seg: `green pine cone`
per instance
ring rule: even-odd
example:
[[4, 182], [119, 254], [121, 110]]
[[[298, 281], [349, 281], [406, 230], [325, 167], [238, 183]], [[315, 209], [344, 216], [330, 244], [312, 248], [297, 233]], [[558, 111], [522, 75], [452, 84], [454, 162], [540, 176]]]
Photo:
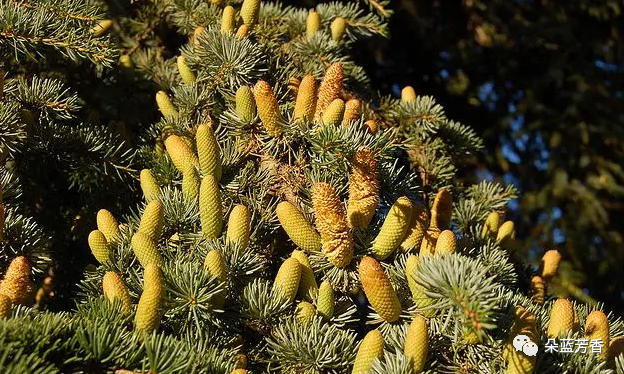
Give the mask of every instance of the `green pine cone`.
[[162, 267], [164, 261], [161, 255], [158, 250], [156, 245], [152, 238], [143, 232], [139, 231], [134, 234], [131, 240], [131, 246], [137, 258], [141, 264], [144, 268], [150, 264], [155, 264]]
[[88, 240], [89, 246], [94, 256], [99, 263], [103, 265], [110, 265], [110, 253], [105, 236], [101, 231], [97, 230], [93, 230], [88, 236]]
[[254, 95], [252, 89], [248, 86], [240, 86], [236, 93], [236, 112], [240, 118], [242, 120], [247, 123], [251, 123], [255, 119], [257, 110]]
[[200, 168], [203, 175], [213, 175], [217, 181], [220, 181], [222, 173], [222, 164], [220, 151], [218, 143], [213, 130], [211, 127], [205, 124], [202, 124], [198, 126], [196, 134], [196, 143]]
[[160, 200], [154, 200], [149, 203], [146, 206], [141, 217], [140, 224], [138, 230], [139, 231], [149, 236], [156, 244], [159, 240], [164, 226], [164, 207]]
[[135, 321], [135, 326], [136, 330], [149, 333], [157, 329], [160, 323], [161, 311], [164, 299], [164, 277], [161, 268], [155, 264], [149, 264], [144, 268], [143, 281], [143, 291], [139, 300], [136, 312]]
[[201, 181], [199, 195], [199, 201], [200, 219], [203, 236], [207, 238], [217, 238], [222, 234], [223, 218], [223, 210], [220, 190], [218, 182], [214, 176], [210, 175], [206, 175]]
[[326, 320], [330, 320], [333, 316], [334, 312], [335, 300], [335, 293], [330, 281], [324, 280], [319, 287], [318, 296], [316, 304], [318, 314]]

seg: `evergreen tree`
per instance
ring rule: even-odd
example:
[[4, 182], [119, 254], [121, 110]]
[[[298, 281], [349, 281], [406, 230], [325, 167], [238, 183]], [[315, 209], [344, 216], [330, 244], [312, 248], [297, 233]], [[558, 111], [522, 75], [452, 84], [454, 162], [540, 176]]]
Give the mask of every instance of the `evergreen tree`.
[[[146, 31], [139, 46], [122, 51], [124, 65], [158, 84], [152, 100], [163, 116], [146, 130], [137, 152], [143, 167], [130, 189], [140, 187], [144, 200], [127, 214], [112, 214], [104, 207], [91, 213], [97, 221], [84, 239], [98, 263], [85, 271], [75, 308], [60, 314], [29, 307], [27, 257], [14, 257], [0, 284], [0, 367], [7, 373], [269, 373], [567, 373], [624, 373], [624, 358], [621, 354], [624, 321], [598, 306], [591, 306], [551, 297], [549, 284], [558, 271], [561, 256], [556, 250], [545, 252], [540, 270], [529, 269], [518, 254], [513, 221], [504, 220], [506, 204], [518, 195], [514, 188], [486, 181], [472, 186], [458, 183], [457, 172], [466, 161], [483, 150], [483, 142], [471, 128], [450, 119], [432, 97], [417, 96], [411, 87], [404, 87], [401, 100], [372, 92], [368, 78], [350, 55], [353, 42], [386, 32], [387, 2], [379, 2], [368, 11], [357, 4], [330, 3], [311, 10], [252, 0], [235, 3], [172, 0], [133, 4], [113, 22], [119, 25], [137, 24], [120, 32], [136, 33], [141, 23], [157, 22], [176, 34], [163, 39]], [[602, 352], [582, 354], [546, 353], [530, 356], [513, 348], [513, 338], [522, 333], [541, 346], [550, 338], [583, 338], [604, 343]], [[178, 36], [185, 38], [179, 48], [172, 44]]]

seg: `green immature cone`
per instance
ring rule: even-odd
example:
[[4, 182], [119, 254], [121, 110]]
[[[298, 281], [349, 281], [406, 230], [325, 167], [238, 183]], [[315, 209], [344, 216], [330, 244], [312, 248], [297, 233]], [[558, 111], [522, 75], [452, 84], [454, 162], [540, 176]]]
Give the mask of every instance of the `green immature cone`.
[[294, 250], [291, 255], [291, 257], [297, 259], [301, 266], [301, 276], [297, 295], [307, 301], [311, 301], [317, 296], [318, 292], [318, 288], [314, 273], [307, 256], [303, 251], [298, 250]]
[[150, 264], [155, 264], [162, 267], [164, 261], [156, 246], [156, 245], [152, 238], [144, 233], [139, 231], [134, 234], [131, 240], [131, 246], [137, 258], [141, 264], [144, 268]]
[[308, 15], [306, 25], [306, 34], [308, 38], [311, 38], [316, 32], [320, 30], [321, 24], [321, 19], [319, 14], [315, 10], [311, 10]]
[[110, 253], [105, 236], [101, 231], [97, 230], [93, 230], [88, 237], [88, 243], [90, 248], [93, 255], [100, 264], [105, 265], [110, 265]]
[[212, 276], [214, 276], [221, 281], [225, 282], [227, 278], [227, 272], [228, 274], [227, 266], [220, 252], [212, 248], [207, 254], [204, 261], [204, 267], [208, 272]]
[[[204, 262], [204, 267], [209, 275], [216, 277], [219, 281], [224, 282], [227, 280], [228, 269], [223, 257], [219, 251], [213, 249], [207, 253]], [[219, 309], [222, 308], [225, 302], [226, 294], [227, 291], [224, 289], [214, 296], [214, 303], [215, 307]]]
[[412, 215], [413, 205], [409, 198], [402, 196], [392, 206], [383, 223], [379, 233], [373, 242], [372, 249], [375, 259], [382, 260], [388, 257], [403, 241], [410, 227], [410, 223]]
[[221, 21], [221, 30], [220, 28], [221, 33], [234, 33], [236, 25], [236, 12], [233, 7], [228, 5], [224, 8]]
[[246, 26], [250, 29], [253, 29], [253, 26], [257, 23], [258, 19], [258, 15], [261, 1], [259, 0], [244, 0], [240, 12], [240, 14], [244, 24]]
[[196, 81], [196, 77], [195, 75], [188, 65], [186, 64], [186, 60], [184, 56], [178, 56], [177, 59], [177, 67], [180, 75], [184, 83], [188, 84], [188, 85], [192, 84]]
[[198, 158], [193, 151], [185, 138], [175, 135], [170, 135], [164, 140], [165, 147], [175, 167], [182, 173], [188, 168], [192, 166], [195, 167], [199, 167], [199, 162]]
[[301, 81], [298, 88], [294, 111], [294, 120], [296, 121], [300, 120], [309, 121], [313, 119], [316, 106], [317, 93], [316, 90], [316, 78], [312, 75], [306, 75]]
[[242, 120], [247, 123], [251, 123], [256, 116], [256, 104], [254, 96], [252, 89], [248, 86], [240, 86], [236, 93], [236, 112], [240, 118]]
[[343, 36], [346, 30], [347, 24], [347, 22], [345, 18], [341, 17], [338, 17], [331, 22], [330, 28], [331, 32], [331, 36], [334, 41], [339, 41]]
[[156, 244], [159, 240], [164, 226], [164, 206], [160, 200], [154, 200], [147, 204], [142, 214], [139, 226], [138, 231], [148, 235]]
[[249, 246], [251, 225], [251, 217], [248, 209], [245, 205], [237, 204], [232, 210], [229, 217], [226, 235], [227, 240], [232, 243], [238, 243], [242, 248], [246, 248]]
[[300, 248], [309, 252], [317, 252], [321, 250], [321, 238], [320, 236], [305, 217], [294, 205], [289, 202], [284, 201], [279, 203], [276, 208], [276, 214], [281, 225], [284, 229], [291, 240]]
[[110, 28], [111, 28], [113, 24], [112, 20], [108, 19], [104, 19], [99, 21], [96, 25], [91, 28], [91, 33], [94, 37], [98, 37], [102, 36], [107, 33]]
[[198, 198], [201, 180], [197, 169], [191, 166], [183, 173], [182, 184], [182, 189], [183, 197], [189, 201], [194, 201]]
[[199, 201], [200, 220], [203, 236], [207, 238], [217, 238], [222, 234], [223, 218], [223, 209], [219, 185], [215, 177], [211, 175], [205, 175], [200, 184]]
[[126, 69], [132, 69], [134, 66], [133, 62], [130, 56], [131, 55], [121, 55], [119, 59], [119, 62], [122, 67]]
[[425, 206], [421, 203], [418, 202], [413, 204], [412, 215], [410, 221], [410, 226], [405, 238], [400, 246], [403, 251], [406, 252], [412, 251], [420, 248], [424, 236], [429, 226], [429, 213]]
[[312, 322], [316, 314], [316, 310], [313, 304], [309, 302], [303, 301], [297, 305], [295, 313], [298, 320], [305, 324]]
[[384, 341], [382, 333], [378, 330], [372, 330], [365, 336], [360, 345], [357, 352], [352, 371], [351, 374], [363, 374], [368, 373], [372, 366], [373, 361], [376, 359], [381, 359], [383, 355], [384, 345]]
[[199, 165], [201, 170], [204, 175], [213, 175], [219, 182], [222, 174], [222, 161], [219, 146], [216, 137], [212, 128], [204, 123], [198, 126], [196, 133], [196, 143], [199, 159]]
[[301, 277], [301, 266], [298, 260], [293, 257], [286, 259], [279, 269], [273, 284], [273, 291], [282, 297], [284, 301], [293, 302], [296, 296], [298, 290]]
[[177, 116], [178, 112], [176, 108], [167, 94], [163, 91], [158, 91], [156, 94], [156, 101], [157, 105], [163, 116], [167, 117], [170, 116]]
[[338, 99], [333, 100], [325, 110], [322, 115], [322, 121], [324, 125], [337, 126], [342, 123], [343, 116], [345, 111], [345, 104], [342, 99], [336, 98]]
[[335, 293], [333, 288], [330, 282], [325, 279], [321, 284], [319, 288], [317, 301], [316, 306], [318, 314], [326, 320], [330, 320], [333, 316], [334, 312], [335, 300]]
[[280, 113], [278, 103], [272, 88], [266, 81], [259, 80], [254, 87], [254, 93], [258, 114], [268, 134], [274, 137], [281, 135], [283, 130], [279, 122], [280, 118]]
[[416, 315], [408, 328], [404, 346], [404, 351], [405, 355], [411, 362], [414, 374], [421, 373], [424, 369], [427, 358], [429, 341], [427, 321], [422, 315]]
[[[406, 276], [408, 283], [409, 288], [411, 292], [414, 303], [417, 307], [421, 308], [425, 308], [429, 306], [433, 303], [433, 300], [427, 296], [424, 292], [423, 288], [417, 281], [417, 273], [419, 258], [417, 255], [412, 254], [408, 256], [406, 263]], [[426, 317], [431, 317], [435, 314], [435, 310], [431, 309], [427, 309], [422, 312]]]
[[499, 212], [493, 210], [488, 216], [482, 229], [482, 237], [490, 237], [495, 238], [497, 234], [502, 223], [502, 218]]
[[144, 197], [147, 202], [150, 202], [156, 199], [160, 196], [160, 188], [150, 169], [143, 169], [140, 173], [140, 184]]
[[113, 271], [108, 271], [104, 274], [103, 281], [103, 291], [106, 298], [112, 303], [115, 299], [119, 299], [121, 303], [122, 312], [127, 315], [129, 315], [132, 307], [130, 294], [127, 288], [119, 274]]
[[119, 225], [117, 221], [113, 215], [109, 211], [105, 209], [100, 209], [97, 214], [96, 218], [98, 230], [102, 232], [106, 238], [107, 242], [110, 242], [116, 239], [119, 234]]
[[164, 299], [164, 277], [161, 268], [155, 264], [150, 264], [145, 267], [143, 277], [143, 290], [138, 303], [135, 319], [135, 326], [136, 330], [147, 333], [150, 333], [157, 329], [160, 323], [161, 311]]

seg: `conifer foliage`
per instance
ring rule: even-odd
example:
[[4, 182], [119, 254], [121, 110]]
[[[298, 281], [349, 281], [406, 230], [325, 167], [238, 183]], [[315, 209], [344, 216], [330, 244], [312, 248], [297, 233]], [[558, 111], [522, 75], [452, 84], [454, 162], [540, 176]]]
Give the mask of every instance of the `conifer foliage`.
[[[154, 81], [153, 104], [163, 116], [149, 128], [138, 154], [144, 165], [130, 188], [140, 187], [144, 200], [129, 214], [116, 216], [101, 206], [91, 233], [83, 239], [98, 263], [85, 271], [73, 310], [56, 314], [31, 307], [29, 264], [38, 258], [26, 253], [0, 252], [11, 260], [0, 284], [0, 369], [8, 373], [320, 373], [623, 373], [622, 340], [624, 321], [599, 307], [550, 297], [547, 289], [561, 258], [556, 249], [546, 252], [541, 270], [527, 269], [514, 252], [514, 223], [504, 220], [505, 205], [518, 194], [512, 187], [486, 182], [465, 187], [454, 178], [463, 160], [483, 150], [482, 140], [468, 126], [449, 120], [436, 100], [404, 88], [401, 100], [372, 93], [365, 73], [349, 56], [354, 41], [387, 32], [388, 2], [378, 1], [321, 4], [314, 9], [297, 9], [274, 2], [184, 1], [167, 0], [130, 4], [133, 11], [114, 20], [124, 34], [132, 16], [138, 23], [160, 22], [183, 37], [185, 42], [167, 58], [157, 44], [122, 47], [121, 68], [130, 68]], [[512, 339], [521, 332], [541, 346], [551, 337], [603, 339], [605, 352], [575, 355], [541, 352], [531, 357], [513, 349]], [[36, 10], [49, 5], [44, 1], [31, 4]], [[99, 20], [97, 34], [108, 24]], [[19, 127], [19, 116], [7, 124]]]

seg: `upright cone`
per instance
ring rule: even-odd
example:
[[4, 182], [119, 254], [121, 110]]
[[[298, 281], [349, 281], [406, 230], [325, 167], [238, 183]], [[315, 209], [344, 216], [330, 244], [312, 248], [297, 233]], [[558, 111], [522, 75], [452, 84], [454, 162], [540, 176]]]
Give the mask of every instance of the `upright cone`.
[[299, 85], [294, 111], [294, 121], [298, 120], [311, 121], [313, 118], [316, 105], [317, 94], [316, 91], [316, 81], [313, 75], [306, 75], [301, 81]]
[[182, 173], [189, 167], [199, 167], [199, 162], [197, 157], [187, 143], [182, 137], [175, 135], [170, 135], [164, 140], [165, 147], [175, 167]]
[[322, 318], [326, 320], [330, 320], [333, 316], [334, 312], [335, 300], [335, 293], [333, 288], [330, 282], [325, 279], [321, 284], [319, 288], [317, 302], [317, 312]]
[[573, 329], [575, 316], [575, 311], [572, 303], [568, 299], [559, 298], [553, 305], [551, 311], [547, 334], [551, 338], [558, 338], [562, 336], [566, 336]]
[[421, 244], [426, 231], [429, 226], [429, 213], [425, 206], [421, 203], [417, 202], [413, 204], [412, 214], [410, 220], [410, 226], [405, 238], [401, 244], [401, 249], [405, 252], [413, 251], [416, 249], [420, 249]]
[[376, 359], [380, 359], [383, 355], [384, 345], [384, 341], [382, 333], [378, 330], [372, 330], [365, 336], [360, 345], [357, 352], [352, 372], [352, 374], [363, 374], [368, 373], [372, 366], [372, 362]]
[[345, 102], [341, 99], [337, 98], [332, 101], [327, 107], [324, 112], [322, 116], [322, 121], [324, 125], [333, 126], [338, 126], [342, 121], [345, 109]]
[[327, 70], [319, 88], [315, 114], [315, 119], [316, 121], [320, 120], [324, 112], [331, 102], [338, 98], [342, 90], [344, 77], [343, 66], [341, 63], [335, 63], [330, 65]]
[[144, 332], [148, 334], [157, 329], [159, 325], [161, 316], [161, 310], [164, 298], [164, 278], [161, 268], [155, 264], [150, 264], [145, 267], [143, 277], [143, 290], [138, 303], [135, 319], [135, 328], [139, 331]]
[[311, 252], [317, 252], [321, 250], [321, 237], [315, 230], [310, 223], [305, 217], [294, 205], [289, 202], [284, 201], [279, 203], [276, 208], [276, 214], [281, 225], [295, 245], [304, 250]]
[[142, 214], [138, 231], [142, 232], [150, 237], [156, 244], [160, 239], [164, 224], [164, 207], [160, 200], [154, 200], [147, 204]]
[[482, 236], [487, 237], [496, 238], [497, 234], [502, 223], [502, 218], [499, 212], [493, 210], [488, 216], [482, 229]]
[[222, 234], [223, 218], [223, 210], [220, 190], [219, 189], [219, 185], [215, 177], [211, 175], [205, 175], [201, 182], [199, 196], [200, 221], [204, 237], [209, 238], [217, 238]]
[[220, 31], [223, 33], [234, 33], [236, 24], [236, 11], [232, 6], [228, 5], [223, 10], [221, 22], [221, 26]]
[[427, 359], [429, 339], [428, 334], [428, 326], [427, 321], [422, 315], [416, 315], [408, 328], [404, 345], [404, 352], [406, 357], [410, 360], [414, 373], [421, 373], [424, 369]]
[[18, 256], [11, 261], [5, 273], [3, 278], [0, 282], [0, 295], [4, 295], [10, 299], [12, 304], [17, 305], [23, 305], [30, 306], [34, 301], [35, 286], [31, 278], [31, 268], [30, 261], [24, 256]]
[[163, 116], [167, 117], [170, 116], [177, 116], [178, 114], [177, 108], [176, 108], [167, 94], [163, 91], [158, 91], [156, 95], [156, 101], [157, 105]]
[[412, 102], [416, 100], [416, 94], [414, 88], [410, 86], [407, 86], [402, 89], [401, 98], [402, 101], [407, 103], [408, 102]]
[[554, 249], [553, 250], [549, 250], [545, 252], [542, 258], [541, 269], [542, 267], [542, 278], [548, 281], [557, 274], [560, 262], [561, 262], [561, 255], [558, 250]]
[[361, 261], [358, 270], [359, 278], [367, 298], [373, 308], [385, 322], [394, 322], [399, 319], [401, 311], [401, 305], [394, 289], [389, 279], [378, 262], [372, 257], [368, 256], [364, 256]]
[[310, 38], [320, 29], [321, 25], [321, 19], [319, 14], [315, 10], [311, 10], [308, 15], [306, 25], [306, 34], [308, 38]]
[[436, 195], [431, 211], [431, 220], [430, 225], [441, 230], [448, 229], [451, 221], [452, 211], [452, 197], [450, 193], [447, 189], [441, 189]]
[[265, 81], [259, 80], [254, 87], [254, 93], [258, 114], [267, 132], [271, 136], [276, 137], [282, 135], [282, 127], [280, 123], [280, 115], [278, 103], [271, 86]]
[[110, 253], [105, 236], [98, 230], [93, 230], [88, 237], [88, 243], [90, 248], [93, 255], [100, 264], [105, 265], [110, 265]]
[[342, 121], [342, 126], [346, 126], [355, 121], [360, 117], [361, 104], [360, 100], [356, 99], [349, 99], [345, 104], [345, 108], [344, 115]]
[[343, 36], [346, 30], [347, 26], [347, 20], [342, 17], [337, 17], [332, 22], [330, 26], [331, 34], [332, 39], [335, 41], [339, 41]]
[[119, 274], [113, 271], [108, 271], [104, 274], [103, 281], [103, 291], [106, 298], [112, 303], [116, 298], [120, 300], [121, 304], [122, 312], [127, 315], [129, 315], [132, 307], [130, 294], [127, 288]]
[[377, 236], [373, 241], [372, 248], [373, 253], [376, 259], [383, 260], [393, 253], [398, 246], [402, 243], [409, 229], [413, 206], [409, 198], [402, 196], [395, 201], [387, 215]]
[[232, 210], [229, 217], [226, 235], [227, 240], [233, 243], [238, 243], [243, 248], [247, 248], [250, 240], [251, 221], [250, 223], [251, 218], [250, 213], [247, 207], [241, 204], [237, 204]]
[[258, 15], [261, 1], [259, 0], [244, 0], [240, 12], [240, 14], [244, 24], [246, 26], [251, 30], [258, 20]]
[[379, 203], [379, 172], [377, 162], [369, 148], [361, 148], [354, 156], [349, 184], [349, 197], [347, 211], [348, 220], [351, 227], [362, 229], [367, 227], [372, 219]]
[[98, 230], [102, 232], [106, 238], [107, 242], [111, 242], [117, 238], [120, 232], [119, 229], [119, 225], [117, 221], [113, 215], [109, 211], [105, 209], [100, 209], [97, 214], [96, 220]]
[[313, 270], [309, 262], [308, 258], [303, 251], [298, 250], [294, 250], [290, 256], [298, 260], [301, 266], [301, 276], [298, 291], [298, 296], [308, 301], [315, 299], [318, 293], [318, 287]]
[[532, 277], [531, 281], [531, 285], [530, 289], [529, 294], [533, 302], [539, 305], [543, 305], [545, 300], [545, 283], [542, 277], [536, 275]]
[[177, 67], [180, 75], [184, 83], [189, 85], [194, 83], [196, 79], [196, 77], [194, 73], [187, 64], [184, 56], [178, 56], [177, 59]]
[[200, 124], [197, 129], [196, 134], [196, 143], [198, 154], [198, 160], [201, 171], [204, 175], [213, 175], [217, 181], [220, 181], [222, 173], [222, 165], [220, 150], [216, 137], [212, 128], [205, 124]]
[[252, 89], [248, 86], [242, 86], [237, 89], [236, 95], [236, 112], [243, 121], [247, 123], [251, 123], [256, 116], [257, 109], [256, 107], [256, 103]]
[[143, 169], [140, 173], [140, 185], [145, 199], [148, 203], [158, 198], [160, 194], [160, 188], [150, 169]]
[[450, 230], [445, 230], [440, 233], [436, 242], [435, 253], [455, 253], [457, 245], [456, 238], [455, 234]]
[[599, 340], [603, 345], [602, 351], [598, 356], [604, 359], [606, 357], [610, 343], [609, 326], [609, 322], [607, 317], [604, 312], [597, 310], [592, 312], [586, 317], [585, 328], [585, 334], [590, 341], [594, 341]]
[[273, 285], [273, 290], [285, 300], [292, 303], [296, 296], [298, 290], [301, 277], [301, 266], [298, 260], [293, 257], [286, 259], [279, 269]]
[[347, 222], [345, 212], [339, 197], [333, 187], [326, 183], [322, 182], [318, 182], [313, 185], [311, 197], [314, 209], [316, 227], [322, 238], [322, 250], [330, 262], [337, 267], [342, 268], [348, 265], [352, 260], [354, 253], [354, 244], [351, 230]]
[[141, 264], [144, 268], [150, 264], [155, 264], [161, 267], [164, 261], [160, 253], [157, 248], [156, 244], [152, 238], [143, 232], [139, 231], [134, 234], [131, 240], [131, 246], [137, 258]]

